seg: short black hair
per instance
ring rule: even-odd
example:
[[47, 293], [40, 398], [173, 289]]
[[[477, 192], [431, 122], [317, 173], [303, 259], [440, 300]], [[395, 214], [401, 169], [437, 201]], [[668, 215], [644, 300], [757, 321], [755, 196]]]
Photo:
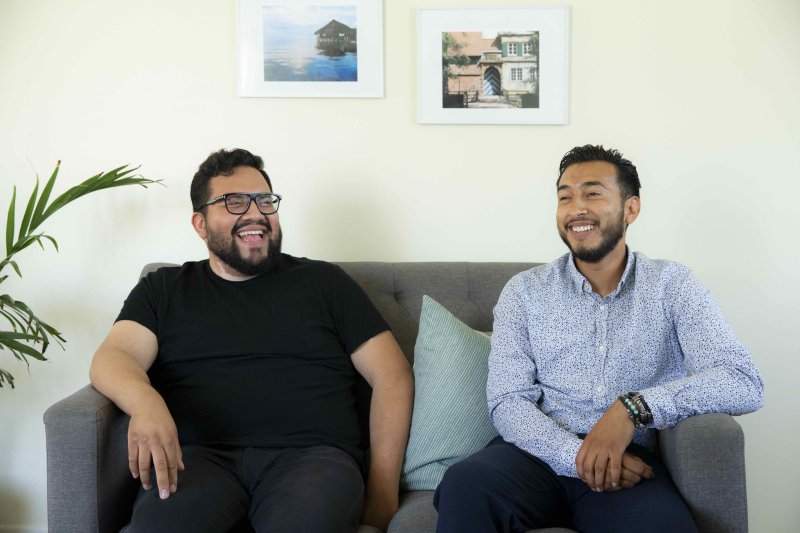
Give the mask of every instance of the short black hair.
[[200, 165], [191, 182], [190, 195], [194, 211], [203, 211], [206, 207], [198, 208], [209, 199], [210, 190], [209, 181], [216, 176], [230, 176], [236, 167], [245, 166], [254, 168], [260, 172], [272, 192], [272, 187], [270, 179], [264, 170], [262, 158], [244, 149], [237, 148], [229, 151], [222, 149], [213, 153]]
[[600, 145], [588, 145], [574, 147], [565, 154], [561, 160], [559, 167], [559, 177], [557, 181], [557, 185], [566, 169], [573, 164], [596, 161], [603, 161], [613, 164], [617, 169], [617, 179], [623, 200], [633, 196], [640, 196], [640, 182], [637, 170], [631, 161], [623, 157], [622, 153], [614, 149], [607, 149]]

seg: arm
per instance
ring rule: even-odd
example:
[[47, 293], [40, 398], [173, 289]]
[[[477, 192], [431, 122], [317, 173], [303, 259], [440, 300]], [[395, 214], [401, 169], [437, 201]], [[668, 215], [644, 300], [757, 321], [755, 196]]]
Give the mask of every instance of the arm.
[[709, 292], [691, 273], [687, 272], [686, 276], [676, 288], [675, 295], [668, 303], [666, 311], [675, 329], [678, 343], [690, 375], [656, 386], [641, 390], [653, 414], [653, 427], [660, 429], [669, 428], [688, 416], [715, 412], [738, 415], [758, 410], [763, 404], [763, 382], [747, 350], [740, 344]]
[[161, 396], [152, 388], [146, 373], [155, 360], [158, 349], [156, 337], [150, 330], [134, 321], [122, 320], [115, 324], [95, 354], [90, 371], [90, 379], [96, 389], [110, 399], [122, 410], [131, 416], [128, 434], [128, 457], [130, 470], [134, 478], [141, 478], [142, 485], [148, 491], [151, 486], [150, 472], [151, 462], [155, 465], [160, 497], [164, 499], [177, 490], [177, 472], [183, 465], [176, 426]]
[[352, 355], [352, 360], [357, 370], [366, 380], [373, 389], [370, 416], [370, 430], [371, 454], [362, 523], [385, 529], [399, 506], [399, 479], [409, 432], [413, 399], [413, 376], [410, 366], [390, 331], [384, 331], [361, 345]]
[[577, 436], [562, 428], [540, 410], [538, 403], [543, 393], [537, 377], [537, 368], [528, 334], [527, 316], [523, 305], [515, 293], [517, 289], [514, 278], [503, 291], [494, 310], [494, 321], [487, 387], [487, 396], [490, 417], [502, 438], [546, 462], [557, 474], [577, 477], [575, 458], [582, 442]]

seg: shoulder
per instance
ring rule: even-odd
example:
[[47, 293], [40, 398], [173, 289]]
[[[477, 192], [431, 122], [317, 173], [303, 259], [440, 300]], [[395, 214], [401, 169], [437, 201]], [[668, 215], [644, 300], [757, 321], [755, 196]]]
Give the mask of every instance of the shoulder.
[[204, 270], [204, 264], [207, 260], [203, 261], [193, 261], [187, 262], [181, 265], [168, 265], [160, 266], [154, 265], [154, 268], [142, 276], [142, 280], [146, 283], [160, 285], [173, 283], [183, 278], [191, 277], [195, 275], [202, 274]]
[[635, 257], [635, 285], [657, 289], [668, 294], [674, 294], [682, 288], [688, 282], [696, 281], [690, 268], [678, 262], [662, 259], [651, 259], [641, 252], [633, 252]]
[[549, 263], [537, 266], [517, 274], [510, 279], [506, 286], [505, 292], [532, 294], [545, 290], [560, 286], [565, 283], [569, 282], [569, 274], [568, 270], [570, 254], [566, 254]]
[[330, 276], [344, 275], [344, 271], [338, 266], [329, 262], [303, 257], [296, 257], [285, 253], [281, 255], [281, 264], [280, 268], [281, 272], [291, 272], [302, 275], [323, 277]]

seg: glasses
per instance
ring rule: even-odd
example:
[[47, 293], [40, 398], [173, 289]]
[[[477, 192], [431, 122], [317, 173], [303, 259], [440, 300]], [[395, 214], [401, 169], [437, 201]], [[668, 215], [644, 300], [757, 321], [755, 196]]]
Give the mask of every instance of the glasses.
[[277, 212], [282, 199], [282, 195], [271, 193], [229, 193], [218, 196], [199, 206], [194, 210], [197, 211], [207, 206], [218, 202], [224, 200], [226, 209], [229, 213], [238, 215], [246, 213], [249, 209], [252, 201], [255, 201], [257, 207], [260, 213], [264, 215], [273, 214]]

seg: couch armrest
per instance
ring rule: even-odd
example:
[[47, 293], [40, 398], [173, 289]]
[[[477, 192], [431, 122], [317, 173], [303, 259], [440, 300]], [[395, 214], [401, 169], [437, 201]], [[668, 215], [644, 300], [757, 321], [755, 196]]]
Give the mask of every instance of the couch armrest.
[[732, 416], [724, 414], [706, 414], [686, 418], [670, 429], [659, 432], [659, 441], [662, 458], [673, 480], [688, 506], [700, 532], [746, 532], [748, 527], [744, 451], [744, 435], [741, 427]]
[[138, 488], [129, 471], [127, 463], [127, 430], [129, 417], [123, 413], [108, 399], [89, 385], [46, 409], [44, 416], [46, 435], [48, 520], [49, 531], [74, 533], [118, 531], [129, 521], [132, 504]]

